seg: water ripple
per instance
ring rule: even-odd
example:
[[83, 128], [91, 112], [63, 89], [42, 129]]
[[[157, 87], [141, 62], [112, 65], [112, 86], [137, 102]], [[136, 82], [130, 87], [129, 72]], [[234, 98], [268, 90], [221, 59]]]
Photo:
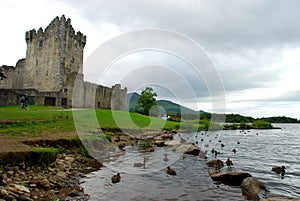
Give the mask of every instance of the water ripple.
[[[106, 162], [106, 168], [88, 175], [82, 182], [86, 193], [90, 194], [90, 200], [172, 200], [180, 201], [185, 200], [197, 200], [201, 201], [218, 200], [234, 200], [232, 201], [247, 200], [242, 195], [240, 188], [214, 183], [209, 176], [206, 164], [206, 160], [192, 156], [186, 156], [183, 161], [172, 149], [157, 148], [155, 152], [148, 155], [147, 167], [145, 170], [141, 169], [136, 169], [130, 165], [134, 162], [142, 160], [145, 155], [140, 154], [132, 147], [127, 149], [125, 154], [120, 156], [112, 162]], [[201, 148], [206, 149], [210, 154], [210, 149], [214, 148], [222, 153], [217, 157], [224, 161], [229, 157], [234, 163], [235, 170], [241, 170], [249, 173], [260, 180], [266, 185], [268, 192], [263, 195], [264, 197], [275, 196], [285, 196], [300, 197], [300, 192], [299, 188], [300, 184], [300, 154], [298, 154], [300, 146], [300, 125], [280, 124], [281, 130], [252, 130], [248, 132], [230, 131], [221, 131], [213, 132], [203, 135], [200, 133], [186, 134], [187, 139], [193, 140], [198, 139], [198, 143]], [[162, 157], [166, 152], [174, 162], [170, 164], [177, 172], [178, 176], [170, 176], [165, 173], [165, 167], [169, 164], [161, 162]], [[283, 177], [271, 171], [272, 166], [277, 166], [286, 165], [286, 173]], [[110, 176], [120, 170], [122, 178], [120, 183], [111, 185]], [[221, 148], [219, 140], [226, 146]], [[148, 171], [147, 168], [157, 169], [155, 171]], [[236, 148], [236, 154], [231, 151]], [[209, 147], [203, 146], [209, 143]], [[209, 154], [210, 159], [213, 155]], [[199, 140], [204, 137], [203, 141]], [[197, 138], [193, 137], [197, 134]]]

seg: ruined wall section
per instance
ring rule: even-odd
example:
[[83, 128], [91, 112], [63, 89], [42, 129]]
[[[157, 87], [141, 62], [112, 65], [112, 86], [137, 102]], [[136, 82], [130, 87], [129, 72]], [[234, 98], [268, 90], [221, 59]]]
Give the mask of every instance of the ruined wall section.
[[27, 31], [25, 37], [27, 45], [25, 74], [24, 81], [24, 88], [34, 88], [41, 92], [52, 91], [62, 91], [68, 80], [68, 76], [74, 72], [78, 73], [82, 73], [83, 51], [86, 41], [86, 37], [80, 31], [76, 34], [71, 24], [71, 20], [63, 16], [60, 18], [56, 17], [48, 26], [44, 31], [41, 27], [38, 31], [33, 30]]
[[127, 88], [121, 89], [121, 85], [120, 84], [116, 84], [116, 85], [112, 87], [111, 107], [112, 110], [126, 110], [127, 106]]
[[111, 104], [112, 90], [111, 88], [99, 85], [98, 85], [95, 97], [95, 104], [96, 108], [103, 109], [109, 109], [111, 108]]
[[72, 92], [73, 93], [73, 97], [72, 99], [73, 103], [72, 107], [79, 107], [90, 108], [105, 109], [126, 110], [126, 106], [127, 100], [126, 101], [127, 93], [127, 89], [121, 89], [121, 85], [117, 84], [111, 88], [104, 86], [88, 82], [81, 82], [82, 78], [79, 78], [75, 83], [75, 87]]
[[8, 66], [4, 65], [0, 67], [0, 72], [2, 76], [1, 75], [0, 82], [0, 88], [3, 89], [11, 89], [13, 84], [14, 79], [15, 69], [13, 66]]
[[24, 71], [26, 63], [26, 59], [20, 59], [16, 64], [15, 71], [14, 69], [14, 74], [12, 86], [12, 89], [22, 89], [24, 86]]
[[0, 89], [22, 89], [23, 87], [23, 79], [24, 75], [25, 59], [21, 59], [17, 62], [16, 67], [12, 66], [8, 66], [4, 65], [0, 67], [0, 72], [2, 75], [0, 78]]
[[95, 107], [101, 109], [105, 109], [122, 110], [126, 110], [126, 106], [127, 100], [126, 101], [127, 93], [127, 88], [123, 89], [121, 89], [121, 85], [119, 84], [117, 84], [111, 88], [99, 85], [97, 87], [95, 98]]
[[88, 108], [95, 108], [95, 98], [96, 98], [95, 96], [97, 88], [97, 85], [93, 83], [88, 82], [84, 82], [84, 94], [83, 92], [84, 102], [83, 107]]

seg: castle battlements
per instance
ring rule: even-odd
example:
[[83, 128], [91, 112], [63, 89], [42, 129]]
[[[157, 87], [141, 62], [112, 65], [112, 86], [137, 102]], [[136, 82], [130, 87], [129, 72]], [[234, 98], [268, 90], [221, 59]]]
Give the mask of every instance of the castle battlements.
[[[93, 107], [107, 109], [117, 109], [122, 110], [126, 109], [126, 105], [127, 89], [122, 89], [121, 85], [117, 84], [111, 88], [84, 81], [83, 69], [83, 52], [86, 42], [86, 36], [79, 31], [75, 32], [70, 20], [63, 15], [60, 18], [56, 16], [45, 29], [41, 28], [37, 30], [33, 29], [26, 32], [25, 37], [27, 47], [25, 59], [20, 59], [17, 63], [15, 67], [10, 67], [4, 66], [0, 67], [0, 93], [5, 97], [13, 97], [7, 102], [0, 103], [2, 105], [12, 104], [18, 102], [18, 97], [21, 93], [25, 92], [31, 96], [34, 103], [47, 105], [73, 107]], [[76, 104], [74, 105], [73, 93], [75, 80], [80, 87], [76, 92]]]
[[63, 35], [67, 35], [71, 38], [73, 38], [76, 43], [80, 44], [84, 47], [86, 43], [86, 35], [83, 34], [79, 31], [76, 32], [76, 35], [74, 29], [71, 24], [71, 19], [69, 18], [66, 19], [64, 15], [63, 14], [61, 18], [58, 17], [54, 18], [50, 24], [45, 28], [45, 31], [41, 26], [37, 31], [34, 29], [30, 30], [25, 33], [25, 39], [27, 43], [33, 41], [37, 39], [40, 40], [44, 40], [48, 37], [55, 35], [57, 39], [58, 38]]

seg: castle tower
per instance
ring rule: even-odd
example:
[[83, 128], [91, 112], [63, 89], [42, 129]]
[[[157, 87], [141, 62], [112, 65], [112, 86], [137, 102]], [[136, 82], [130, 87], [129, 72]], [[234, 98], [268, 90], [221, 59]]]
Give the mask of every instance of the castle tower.
[[83, 50], [86, 43], [86, 36], [78, 31], [76, 34], [71, 24], [71, 20], [63, 15], [61, 18], [56, 17], [44, 30], [41, 28], [37, 31], [34, 29], [26, 32], [25, 39], [27, 44], [26, 61], [24, 72], [24, 89], [35, 89], [41, 92], [67, 92], [72, 85], [69, 83], [69, 79], [71, 79], [78, 74], [82, 74], [83, 54]]

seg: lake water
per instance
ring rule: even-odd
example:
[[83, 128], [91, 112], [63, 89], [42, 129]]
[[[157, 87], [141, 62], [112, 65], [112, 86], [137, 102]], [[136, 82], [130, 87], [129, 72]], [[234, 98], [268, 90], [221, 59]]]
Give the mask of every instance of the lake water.
[[[212, 181], [208, 173], [207, 161], [213, 158], [210, 151], [213, 148], [221, 153], [216, 157], [224, 161], [229, 157], [234, 163], [234, 170], [239, 170], [247, 172], [265, 184], [269, 191], [262, 196], [266, 197], [277, 196], [285, 196], [300, 197], [300, 125], [296, 124], [273, 124], [283, 129], [264, 130], [234, 131], [211, 131], [207, 133], [203, 132], [188, 134], [181, 134], [181, 136], [194, 143], [198, 141], [198, 145], [207, 152], [208, 159], [203, 159], [199, 157], [185, 155], [184, 157], [169, 147], [161, 148], [156, 148], [154, 152], [142, 153], [137, 151], [136, 147], [127, 147], [126, 151], [116, 156], [110, 156], [110, 159], [104, 162], [105, 167], [98, 171], [90, 174], [81, 181], [85, 192], [90, 195], [90, 200], [204, 200], [246, 200], [241, 191], [240, 187], [229, 186], [222, 184], [217, 184]], [[284, 177], [271, 171], [272, 166], [282, 166], [284, 164], [286, 168], [286, 173]], [[121, 183], [111, 184], [111, 176], [117, 172], [121, 172]], [[168, 164], [177, 171], [177, 176], [170, 176], [165, 173], [165, 169]], [[146, 167], [133, 167], [135, 162], [138, 166], [142, 164], [144, 159], [146, 159]], [[231, 150], [235, 148], [237, 152], [234, 154]], [[222, 143], [225, 145], [223, 148], [219, 145]], [[168, 161], [162, 160], [167, 157]]]

